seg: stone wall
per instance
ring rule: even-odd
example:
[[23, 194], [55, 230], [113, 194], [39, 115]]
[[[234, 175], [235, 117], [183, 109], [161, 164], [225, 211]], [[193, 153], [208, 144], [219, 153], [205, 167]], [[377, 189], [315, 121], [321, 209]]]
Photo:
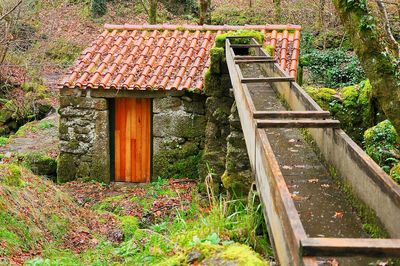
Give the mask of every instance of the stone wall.
[[153, 138], [153, 176], [167, 178], [173, 177], [178, 178], [182, 177], [195, 178], [199, 177], [197, 165], [198, 165], [204, 145], [206, 120], [205, 117], [205, 97], [199, 94], [187, 92], [183, 97], [173, 96], [161, 98], [155, 98], [153, 101]]
[[108, 104], [106, 99], [98, 98], [67, 96], [60, 96], [60, 107], [59, 111], [60, 117], [59, 133], [60, 141], [60, 152], [57, 172], [58, 172], [57, 182], [65, 182], [73, 180], [77, 178], [86, 178], [108, 183], [110, 180], [110, 172], [109, 141]]
[[233, 96], [230, 91], [232, 87], [225, 59], [225, 52], [223, 48], [211, 48], [211, 61], [210, 68], [205, 77], [206, 112], [207, 122], [205, 136], [205, 145], [204, 154], [200, 162], [199, 167], [200, 177], [204, 178], [207, 175], [210, 167], [214, 174], [213, 178], [215, 184], [222, 184], [224, 189], [228, 189], [233, 194], [239, 196], [247, 193], [253, 180], [250, 169], [249, 161], [239, 118]]
[[229, 116], [230, 132], [229, 136], [227, 138], [227, 149], [226, 158], [225, 171], [221, 178], [223, 186], [236, 196], [246, 196], [248, 193], [254, 180], [251, 170], [249, 158], [247, 152], [246, 146], [237, 108], [236, 103], [234, 102], [231, 109], [231, 115]]

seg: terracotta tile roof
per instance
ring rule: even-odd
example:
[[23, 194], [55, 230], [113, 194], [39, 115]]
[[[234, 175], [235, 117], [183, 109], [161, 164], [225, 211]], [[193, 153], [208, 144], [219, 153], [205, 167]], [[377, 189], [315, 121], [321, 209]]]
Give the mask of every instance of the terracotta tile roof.
[[215, 36], [225, 31], [245, 29], [260, 30], [266, 36], [264, 44], [273, 46], [275, 50], [275, 56], [282, 67], [292, 76], [296, 75], [299, 52], [301, 27], [296, 25], [247, 25], [243, 26], [185, 25], [181, 26], [164, 24], [160, 25], [110, 25], [106, 24], [104, 32], [83, 52], [60, 86], [64, 88], [87, 88], [153, 90], [184, 90], [192, 88], [201, 90], [203, 86], [204, 72], [208, 68], [210, 53], [210, 49], [213, 45]]

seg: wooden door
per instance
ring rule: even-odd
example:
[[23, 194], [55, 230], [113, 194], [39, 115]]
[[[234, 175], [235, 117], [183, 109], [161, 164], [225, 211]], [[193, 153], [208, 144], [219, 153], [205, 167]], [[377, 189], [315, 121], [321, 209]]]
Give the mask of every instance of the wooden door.
[[122, 98], [120, 99], [115, 99], [115, 181], [130, 182], [150, 182], [151, 152], [151, 104], [150, 99], [128, 98]]

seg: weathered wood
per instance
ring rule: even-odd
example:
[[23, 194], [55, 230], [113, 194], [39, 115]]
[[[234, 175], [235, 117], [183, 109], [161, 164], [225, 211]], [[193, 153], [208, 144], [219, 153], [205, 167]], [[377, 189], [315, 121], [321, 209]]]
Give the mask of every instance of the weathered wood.
[[245, 139], [251, 167], [255, 175], [257, 185], [257, 189], [264, 207], [263, 210], [266, 222], [273, 233], [270, 235], [277, 257], [281, 265], [316, 265], [304, 263], [300, 255], [300, 239], [306, 238], [305, 232], [279, 167], [278, 163], [271, 150], [265, 131], [257, 129], [253, 115], [255, 108], [249, 91], [246, 84], [240, 83], [240, 70], [233, 60], [233, 53], [229, 48], [229, 38], [226, 43], [226, 57], [236, 102]]
[[275, 63], [276, 61], [276, 59], [272, 58], [268, 59], [239, 59], [235, 60], [236, 65], [237, 64], [246, 63]]
[[252, 83], [269, 82], [293, 82], [295, 79], [292, 77], [282, 76], [284, 77], [273, 77], [255, 78], [245, 78], [241, 79], [241, 82], [244, 83]]
[[115, 181], [134, 182], [150, 182], [150, 164], [151, 160], [150, 155], [151, 151], [150, 142], [150, 138], [151, 104], [150, 99], [140, 98], [117, 98], [115, 102]]
[[245, 59], [249, 60], [260, 59], [276, 59], [270, 56], [262, 56], [264, 55], [260, 56], [246, 55], [235, 55], [234, 58], [234, 60], [241, 60]]
[[253, 118], [258, 118], [256, 119], [263, 118], [311, 118], [322, 119], [329, 118], [331, 114], [327, 111], [255, 111], [253, 114]]
[[259, 44], [231, 44], [231, 46], [229, 47], [234, 48], [260, 48], [263, 46]]
[[346, 238], [307, 238], [301, 240], [302, 256], [350, 256], [365, 255], [373, 257], [400, 257], [400, 239], [368, 239]]
[[339, 128], [341, 123], [337, 120], [333, 120], [329, 119], [325, 120], [305, 120], [307, 119], [301, 120], [276, 120], [260, 119], [256, 121], [258, 129], [259, 128]]

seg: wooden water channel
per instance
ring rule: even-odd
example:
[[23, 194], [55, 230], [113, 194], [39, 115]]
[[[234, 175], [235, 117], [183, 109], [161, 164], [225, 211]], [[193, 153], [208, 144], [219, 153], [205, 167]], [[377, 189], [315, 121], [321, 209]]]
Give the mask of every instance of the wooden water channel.
[[[282, 70], [275, 60], [263, 51], [258, 43], [252, 37], [228, 37], [226, 43], [226, 58], [248, 153], [257, 188], [263, 205], [264, 216], [269, 229], [270, 239], [275, 251], [276, 257], [281, 265], [317, 265], [320, 257], [400, 257], [400, 188], [369, 156], [340, 129], [339, 121], [329, 119], [329, 112], [323, 111], [297, 83]], [[346, 184], [350, 185], [355, 196], [375, 212], [380, 221], [392, 238], [388, 239], [381, 239], [341, 237], [310, 237], [301, 220], [276, 155], [273, 150], [267, 130], [278, 128], [308, 128], [310, 134], [319, 150], [325, 162], [335, 169], [338, 175]], [[260, 110], [254, 106], [255, 101], [249, 88], [252, 84], [257, 84], [262, 90], [265, 83], [264, 94], [270, 94], [272, 90], [287, 103], [292, 111], [282, 110]], [[261, 65], [265, 75], [252, 77], [244, 76], [241, 67], [242, 63]], [[237, 44], [237, 38], [242, 38], [250, 40], [250, 44]], [[247, 49], [252, 52], [247, 55], [243, 55], [243, 49]]]

